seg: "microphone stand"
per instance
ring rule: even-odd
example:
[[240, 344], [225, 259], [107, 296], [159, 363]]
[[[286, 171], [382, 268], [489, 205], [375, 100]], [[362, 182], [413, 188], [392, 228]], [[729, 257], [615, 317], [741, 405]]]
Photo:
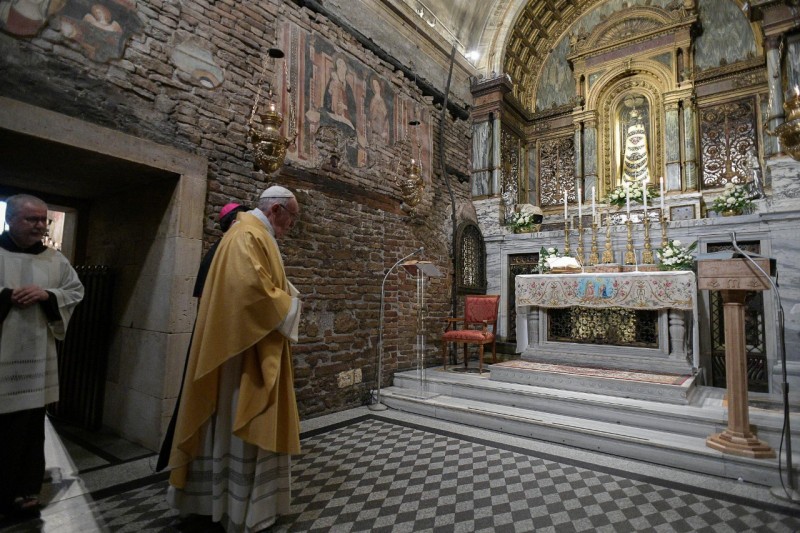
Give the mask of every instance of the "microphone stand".
[[386, 281], [390, 273], [400, 264], [416, 254], [420, 254], [424, 252], [424, 247], [421, 247], [397, 261], [386, 273], [383, 279], [381, 287], [380, 310], [378, 349], [376, 401], [368, 406], [369, 410], [382, 411], [389, 408], [381, 402], [382, 367], [383, 353], [383, 338], [384, 316], [384, 308], [385, 286]]
[[792, 458], [789, 401], [789, 389], [787, 375], [786, 360], [784, 340], [784, 320], [782, 304], [777, 286], [769, 274], [764, 271], [758, 263], [751, 258], [749, 254], [739, 247], [736, 240], [735, 232], [731, 232], [732, 245], [734, 249], [751, 263], [769, 282], [776, 299], [777, 309], [777, 353], [781, 357], [782, 371], [782, 394], [784, 413], [784, 433], [786, 440], [786, 461], [788, 473], [788, 490], [783, 483], [783, 479], [780, 475], [780, 453], [779, 457], [779, 476], [781, 487], [773, 487], [770, 491], [772, 495], [782, 499], [787, 499], [792, 502], [800, 502], [800, 495], [795, 488]]

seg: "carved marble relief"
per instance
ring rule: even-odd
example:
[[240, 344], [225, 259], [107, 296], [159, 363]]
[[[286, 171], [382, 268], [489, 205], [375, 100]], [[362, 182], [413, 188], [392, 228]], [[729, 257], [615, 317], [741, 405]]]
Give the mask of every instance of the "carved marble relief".
[[503, 191], [510, 191], [512, 190], [516, 193], [511, 200], [515, 204], [520, 202], [520, 196], [525, 194], [525, 185], [521, 179], [521, 159], [522, 155], [521, 150], [521, 140], [515, 133], [506, 127], [501, 128], [501, 155], [503, 175], [502, 176], [502, 187]]
[[[431, 117], [427, 108], [411, 98], [397, 92], [388, 80], [375, 74], [375, 70], [345, 53], [332, 42], [317, 34], [309, 33], [291, 23], [285, 23], [280, 31], [279, 44], [286, 54], [285, 61], [293, 89], [298, 138], [288, 155], [303, 166], [313, 166], [336, 159], [337, 163], [352, 167], [373, 168], [378, 173], [395, 172], [401, 158], [414, 157], [422, 162], [422, 174], [426, 183], [430, 183], [432, 144]], [[290, 98], [283, 98], [281, 102], [285, 118], [290, 116]], [[276, 76], [275, 84], [279, 94], [285, 94], [283, 76]], [[418, 126], [408, 125], [412, 121], [420, 121]]]
[[700, 136], [703, 188], [721, 187], [728, 183], [741, 184], [747, 182], [750, 171], [749, 161], [751, 154], [757, 154], [755, 104], [752, 98], [725, 103], [700, 109]]
[[574, 176], [575, 156], [574, 137], [570, 135], [564, 137], [544, 140], [539, 143], [539, 165], [540, 203], [542, 207], [560, 205], [563, 201], [563, 191], [567, 191], [568, 201], [573, 202], [577, 201]]

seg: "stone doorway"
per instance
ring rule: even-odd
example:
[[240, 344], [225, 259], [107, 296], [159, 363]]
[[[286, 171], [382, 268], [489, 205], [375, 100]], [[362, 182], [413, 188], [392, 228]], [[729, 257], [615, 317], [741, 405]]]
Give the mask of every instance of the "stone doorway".
[[6, 98], [0, 98], [0, 191], [5, 195], [23, 192], [39, 195], [47, 202], [74, 208], [77, 215], [75, 264], [106, 264], [116, 271], [109, 365], [104, 402], [103, 424], [125, 438], [157, 451], [177, 396], [185, 354], [194, 321], [195, 304], [191, 291], [202, 248], [202, 220], [205, 202], [207, 162], [204, 158]]

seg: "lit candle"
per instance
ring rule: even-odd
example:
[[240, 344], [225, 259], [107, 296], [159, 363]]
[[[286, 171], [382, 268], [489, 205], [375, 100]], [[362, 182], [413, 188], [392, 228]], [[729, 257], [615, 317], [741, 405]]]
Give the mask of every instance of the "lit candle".
[[595, 187], [593, 185], [592, 190], [592, 223], [594, 223], [596, 219], [595, 194], [596, 195], [595, 191]]
[[567, 221], [568, 216], [567, 197], [567, 192], [568, 191], [564, 190], [564, 220]]
[[664, 201], [665, 193], [664, 180], [663, 176], [661, 177], [660, 178], [660, 193], [661, 197], [660, 201], [661, 211], [661, 216], [664, 217]]
[[580, 226], [581, 224], [582, 212], [582, 191], [581, 187], [578, 187], [578, 195], [577, 193], [578, 201], [578, 222]]

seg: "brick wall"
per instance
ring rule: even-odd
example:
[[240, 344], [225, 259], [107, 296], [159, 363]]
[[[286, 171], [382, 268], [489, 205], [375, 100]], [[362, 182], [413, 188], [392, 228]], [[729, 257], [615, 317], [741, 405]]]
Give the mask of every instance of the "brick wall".
[[[400, 101], [408, 102], [425, 117], [431, 148], [427, 163], [438, 170], [438, 132], [440, 111], [412, 80], [395, 73], [390, 66], [319, 14], [276, 0], [253, 3], [210, 1], [137, 1], [135, 17], [124, 28], [133, 30], [121, 57], [100, 61], [90, 42], [66, 38], [64, 20], [55, 13], [36, 37], [23, 38], [0, 32], [0, 95], [205, 156], [209, 162], [207, 203], [205, 207], [205, 248], [220, 236], [215, 215], [223, 204], [235, 200], [252, 204], [267, 183], [277, 182], [297, 190], [303, 215], [282, 246], [289, 277], [304, 295], [304, 313], [300, 341], [295, 347], [296, 387], [302, 416], [306, 417], [363, 404], [375, 382], [381, 282], [387, 269], [401, 257], [424, 245], [425, 255], [447, 274], [429, 283], [426, 327], [431, 362], [438, 361], [441, 318], [450, 314], [450, 278], [451, 200], [442, 177], [429, 171], [425, 197], [413, 214], [401, 209], [400, 188], [390, 176], [397, 167], [398, 145], [367, 146], [367, 164], [351, 164], [343, 151], [340, 164], [330, 164], [338, 149], [317, 141], [314, 158], [299, 160], [295, 151], [277, 176], [268, 176], [254, 170], [247, 140], [247, 123], [261, 65], [260, 52], [276, 44], [287, 25], [334, 45], [329, 54], [343, 56], [363, 73], [380, 77]], [[415, 282], [402, 271], [386, 280], [384, 385], [389, 384], [392, 370], [413, 367], [416, 324]], [[175, 48], [186, 42], [207, 48], [225, 76], [216, 88], [207, 88], [175, 65]], [[471, 147], [469, 124], [448, 114], [444, 148], [447, 164], [467, 174]], [[451, 181], [458, 204], [469, 201], [468, 186]]]

